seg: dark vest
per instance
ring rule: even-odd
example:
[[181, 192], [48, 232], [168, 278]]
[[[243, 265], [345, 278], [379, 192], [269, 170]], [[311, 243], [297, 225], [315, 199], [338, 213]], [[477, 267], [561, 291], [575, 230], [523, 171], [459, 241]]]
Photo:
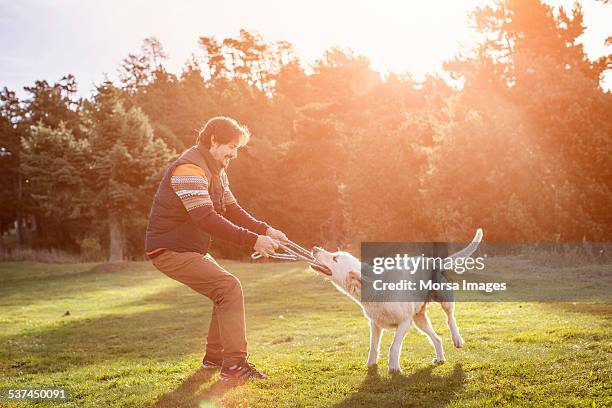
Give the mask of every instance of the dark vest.
[[[223, 205], [223, 189], [211, 188], [213, 176], [202, 155], [195, 146], [185, 151], [165, 172], [155, 195], [149, 217], [145, 238], [145, 251], [149, 252], [159, 248], [164, 248], [179, 252], [195, 252], [203, 254], [207, 253], [211, 240], [210, 235], [198, 226], [190, 217], [180, 198], [176, 194], [171, 184], [171, 178], [175, 168], [182, 164], [194, 164], [203, 169], [209, 182], [209, 193], [217, 211], [219, 211], [218, 204]], [[227, 180], [226, 176], [222, 173], [222, 180]]]

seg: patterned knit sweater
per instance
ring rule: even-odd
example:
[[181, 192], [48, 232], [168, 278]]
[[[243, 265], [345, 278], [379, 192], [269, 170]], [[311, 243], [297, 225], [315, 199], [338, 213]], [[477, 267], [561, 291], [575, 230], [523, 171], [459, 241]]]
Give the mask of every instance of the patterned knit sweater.
[[193, 164], [183, 164], [176, 167], [172, 173], [171, 184], [175, 192], [180, 199], [193, 220], [204, 230], [214, 237], [220, 238], [236, 244], [254, 246], [258, 235], [265, 235], [268, 228], [267, 224], [255, 219], [239, 206], [228, 185], [224, 185], [223, 200], [225, 211], [223, 215], [215, 211], [212, 200], [209, 194], [207, 176], [201, 168]]

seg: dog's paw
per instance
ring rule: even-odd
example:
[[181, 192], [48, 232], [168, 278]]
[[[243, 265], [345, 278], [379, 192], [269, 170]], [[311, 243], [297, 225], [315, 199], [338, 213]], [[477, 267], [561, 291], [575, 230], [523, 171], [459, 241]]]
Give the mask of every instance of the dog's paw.
[[438, 365], [442, 364], [446, 362], [446, 359], [444, 358], [435, 358], [432, 360], [432, 364], [434, 365]]
[[464, 345], [464, 340], [460, 337], [462, 336], [456, 336], [458, 337], [453, 337], [453, 343], [456, 348], [462, 348]]
[[390, 374], [401, 374], [401, 368], [399, 367], [391, 366], [390, 365], [388, 370]]

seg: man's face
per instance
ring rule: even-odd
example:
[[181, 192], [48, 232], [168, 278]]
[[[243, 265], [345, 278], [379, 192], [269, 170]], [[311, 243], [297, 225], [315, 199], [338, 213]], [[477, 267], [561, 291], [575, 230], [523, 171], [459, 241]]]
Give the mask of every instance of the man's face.
[[211, 144], [210, 152], [213, 157], [225, 168], [229, 165], [229, 161], [237, 157], [238, 155], [238, 150], [239, 146], [238, 142], [231, 142], [227, 144], [218, 144], [213, 140]]

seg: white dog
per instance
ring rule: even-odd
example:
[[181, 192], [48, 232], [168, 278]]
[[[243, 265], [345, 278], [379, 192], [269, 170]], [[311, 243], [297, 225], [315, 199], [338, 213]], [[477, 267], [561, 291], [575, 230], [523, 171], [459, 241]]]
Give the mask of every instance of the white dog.
[[[441, 340], [433, 329], [426, 313], [426, 308], [428, 301], [416, 302], [361, 302], [361, 264], [359, 260], [348, 253], [342, 251], [331, 253], [320, 248], [314, 247], [312, 252], [317, 261], [328, 268], [328, 270], [314, 266], [313, 268], [326, 275], [338, 289], [346, 294], [361, 306], [370, 324], [370, 347], [367, 365], [372, 366], [377, 364], [380, 340], [384, 329], [396, 329], [395, 336], [389, 351], [389, 371], [400, 371], [400, 354], [403, 340], [412, 323], [424, 334], [428, 336], [435, 350], [436, 356], [432, 363], [437, 364], [445, 362], [445, 356]], [[454, 315], [454, 301], [442, 301], [440, 303], [448, 318], [447, 322], [450, 329], [454, 347], [461, 348], [465, 343], [460, 335]], [[478, 229], [472, 242], [464, 249], [446, 258], [465, 258], [471, 256], [478, 246], [482, 239], [482, 230]], [[420, 271], [426, 274], [428, 271]]]

